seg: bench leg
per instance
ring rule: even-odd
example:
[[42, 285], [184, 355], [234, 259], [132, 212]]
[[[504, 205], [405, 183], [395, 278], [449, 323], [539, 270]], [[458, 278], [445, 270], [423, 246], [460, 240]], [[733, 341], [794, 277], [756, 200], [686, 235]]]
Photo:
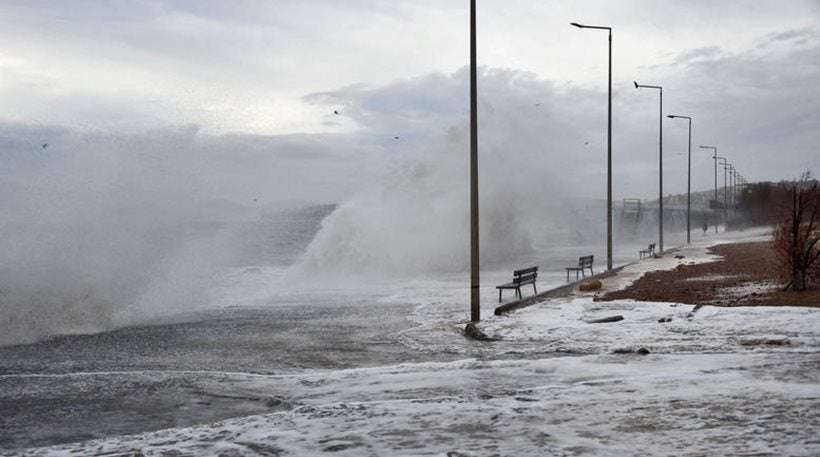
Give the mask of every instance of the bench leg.
[[537, 293], [536, 284], [534, 283], [533, 282], [534, 294], [537, 295]]
[[520, 287], [516, 289], [517, 297], [518, 295], [519, 300], [523, 298], [521, 292]]
[[499, 303], [503, 302], [502, 301], [502, 289], [497, 290], [499, 291]]

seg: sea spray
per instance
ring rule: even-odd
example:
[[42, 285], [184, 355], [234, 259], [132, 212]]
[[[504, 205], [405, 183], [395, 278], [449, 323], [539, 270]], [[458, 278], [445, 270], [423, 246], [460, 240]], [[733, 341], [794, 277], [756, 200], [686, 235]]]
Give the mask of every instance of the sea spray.
[[[463, 132], [453, 128], [439, 145], [430, 145], [411, 156], [397, 158], [374, 185], [340, 206], [322, 223], [322, 228], [293, 272], [293, 276], [320, 274], [335, 277], [420, 275], [463, 271], [467, 264], [467, 223], [464, 158], [459, 152], [464, 150]], [[522, 210], [515, 198], [495, 194], [496, 187], [491, 185], [483, 196], [482, 219], [484, 226], [482, 233], [483, 254], [487, 261], [499, 261], [531, 252], [532, 246], [526, 225], [520, 219]]]
[[[468, 158], [466, 104], [467, 74], [464, 68], [451, 75], [440, 74], [399, 81], [383, 87], [354, 86], [305, 98], [310, 102], [339, 108], [362, 128], [355, 134], [378, 143], [383, 149], [382, 169], [375, 180], [364, 182], [362, 191], [341, 205], [323, 222], [322, 228], [300, 262], [289, 272], [289, 279], [314, 282], [317, 276], [355, 283], [360, 278], [386, 277], [391, 278], [466, 272], [468, 265]], [[579, 255], [594, 254], [602, 260], [605, 243], [605, 148], [599, 122], [606, 122], [601, 110], [592, 109], [600, 92], [569, 86], [559, 89], [527, 72], [485, 68], [480, 71], [479, 140], [480, 253], [482, 268], [515, 268], [525, 261], [560, 270], [563, 265], [543, 265], [544, 260], [564, 256], [559, 262], [576, 262]], [[650, 211], [637, 221], [623, 219], [617, 201], [614, 216], [616, 240], [652, 241], [657, 226]], [[563, 253], [567, 246], [580, 246], [579, 250]], [[635, 184], [629, 180], [618, 188], [626, 188]], [[401, 104], [395, 97], [402, 93]]]
[[[97, 332], [128, 325], [144, 323], [213, 306], [211, 293], [228, 268], [238, 265], [279, 264], [288, 263], [305, 248], [327, 208], [300, 224], [288, 225], [280, 212], [304, 205], [293, 201], [300, 196], [307, 201], [324, 199], [331, 194], [319, 186], [289, 190], [299, 175], [321, 173], [323, 166], [293, 157], [300, 139], [212, 137], [193, 128], [171, 129], [126, 135], [71, 131], [0, 124], [0, 187], [2, 191], [0, 235], [0, 345], [27, 343], [54, 335]], [[278, 232], [310, 234], [307, 240]], [[344, 196], [336, 184], [332, 195]], [[40, 146], [44, 138], [49, 141], [47, 149]], [[270, 240], [280, 234], [281, 242]], [[273, 249], [258, 248], [271, 244]]]

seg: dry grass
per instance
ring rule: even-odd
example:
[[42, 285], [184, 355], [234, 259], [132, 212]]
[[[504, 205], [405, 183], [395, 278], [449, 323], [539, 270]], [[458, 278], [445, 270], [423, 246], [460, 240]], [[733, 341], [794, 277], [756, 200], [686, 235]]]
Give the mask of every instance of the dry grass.
[[816, 285], [804, 292], [782, 291], [784, 284], [777, 270], [777, 258], [770, 242], [717, 245], [709, 251], [722, 256], [722, 260], [703, 264], [689, 265], [669, 271], [660, 271], [648, 273], [627, 289], [606, 294], [601, 300], [631, 299], [643, 301], [676, 302], [680, 303], [723, 306], [797, 306], [820, 307], [820, 289]]

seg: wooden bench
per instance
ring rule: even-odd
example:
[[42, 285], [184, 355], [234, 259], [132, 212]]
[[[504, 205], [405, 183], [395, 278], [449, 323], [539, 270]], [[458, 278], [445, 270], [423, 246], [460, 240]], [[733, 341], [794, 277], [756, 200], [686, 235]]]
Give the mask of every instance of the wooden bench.
[[499, 302], [502, 302], [502, 290], [507, 289], [515, 289], [517, 297], [520, 299], [522, 298], [521, 289], [520, 291], [521, 285], [532, 284], [535, 294], [537, 294], [536, 284], [535, 283], [537, 276], [538, 266], [517, 270], [512, 273], [514, 277], [512, 282], [498, 286], [496, 287], [499, 291]]
[[569, 281], [570, 272], [576, 272], [576, 280], [578, 279], [579, 273], [585, 278], [585, 270], [589, 268], [591, 275], [594, 275], [593, 268], [592, 270], [594, 256], [590, 255], [588, 256], [583, 256], [579, 257], [578, 266], [576, 267], [566, 267], [567, 281]]
[[649, 256], [654, 257], [655, 255], [655, 248], [656, 244], [654, 243], [650, 243], [652, 244], [649, 244], [647, 249], [645, 249], [639, 250], [639, 256], [641, 259], [645, 256]]

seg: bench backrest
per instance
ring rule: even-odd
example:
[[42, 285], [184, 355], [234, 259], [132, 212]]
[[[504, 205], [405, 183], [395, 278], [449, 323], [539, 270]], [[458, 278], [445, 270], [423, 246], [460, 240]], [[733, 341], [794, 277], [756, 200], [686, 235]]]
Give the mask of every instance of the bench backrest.
[[589, 256], [583, 256], [579, 257], [579, 267], [583, 268], [587, 268], [592, 267], [593, 263], [593, 258], [595, 257], [591, 255]]
[[537, 278], [537, 274], [538, 266], [519, 270], [515, 270], [513, 273], [514, 277], [513, 282], [516, 283], [520, 283], [533, 281]]

